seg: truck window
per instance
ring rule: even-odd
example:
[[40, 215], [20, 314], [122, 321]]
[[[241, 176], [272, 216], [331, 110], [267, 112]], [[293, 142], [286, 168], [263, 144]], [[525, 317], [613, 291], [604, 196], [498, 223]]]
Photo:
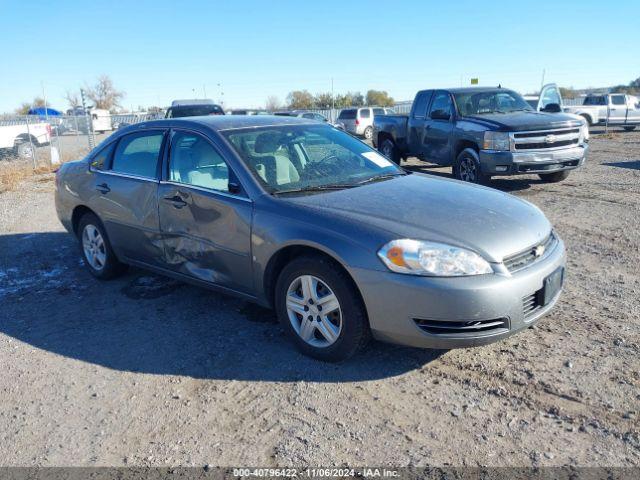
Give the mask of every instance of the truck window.
[[590, 96], [587, 96], [584, 100], [583, 105], [587, 106], [589, 105], [594, 106], [603, 105], [607, 105], [607, 103], [605, 97], [600, 95], [594, 95]]
[[612, 95], [611, 98], [611, 103], [614, 105], [625, 105], [625, 96], [623, 95]]
[[361, 109], [359, 113], [360, 118], [370, 118], [370, 109], [366, 108], [368, 109]]
[[419, 92], [415, 100], [415, 106], [413, 114], [414, 118], [424, 118], [426, 114], [427, 106], [429, 100], [431, 96], [431, 91], [426, 91], [422, 92]]
[[453, 115], [453, 104], [450, 95], [446, 92], [437, 92], [434, 97], [429, 113], [430, 118], [436, 111], [440, 116], [446, 114]]

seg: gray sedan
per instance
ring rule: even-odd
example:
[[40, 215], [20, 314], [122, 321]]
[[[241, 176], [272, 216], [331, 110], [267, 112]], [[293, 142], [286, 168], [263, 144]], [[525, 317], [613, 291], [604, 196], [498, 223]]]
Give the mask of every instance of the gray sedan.
[[274, 309], [298, 349], [321, 360], [343, 360], [362, 348], [370, 337], [411, 346], [434, 348], [466, 347], [490, 343], [530, 326], [551, 309], [561, 293], [565, 260], [564, 245], [540, 210], [529, 203], [493, 189], [405, 171], [357, 139], [330, 126], [299, 118], [266, 116], [218, 116], [143, 122], [116, 132], [82, 160], [64, 164], [57, 174], [56, 205], [59, 218], [67, 230], [79, 238], [85, 265], [96, 278], [109, 280], [133, 265], [244, 298]]

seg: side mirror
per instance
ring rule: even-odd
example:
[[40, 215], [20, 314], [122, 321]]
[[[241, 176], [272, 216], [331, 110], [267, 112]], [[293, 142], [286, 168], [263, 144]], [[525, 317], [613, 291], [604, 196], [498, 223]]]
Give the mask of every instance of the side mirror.
[[443, 120], [448, 121], [452, 118], [450, 112], [441, 109], [437, 109], [437, 110], [432, 111], [430, 115], [430, 118], [434, 120]]
[[559, 113], [563, 110], [561, 110], [561, 106], [557, 103], [548, 103], [541, 111], [549, 113]]
[[234, 194], [239, 194], [241, 191], [239, 184], [238, 184], [234, 182], [229, 182], [228, 185], [228, 189], [229, 193]]

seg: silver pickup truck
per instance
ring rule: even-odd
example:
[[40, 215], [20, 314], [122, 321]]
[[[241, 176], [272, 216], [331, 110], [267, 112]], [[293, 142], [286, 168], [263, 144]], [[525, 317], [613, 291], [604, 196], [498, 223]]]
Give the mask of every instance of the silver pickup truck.
[[587, 121], [589, 125], [601, 125], [620, 126], [629, 131], [634, 130], [640, 123], [640, 100], [635, 96], [624, 94], [604, 94], [600, 95], [590, 95], [585, 98], [581, 106], [566, 106], [562, 109], [566, 112], [582, 116]]

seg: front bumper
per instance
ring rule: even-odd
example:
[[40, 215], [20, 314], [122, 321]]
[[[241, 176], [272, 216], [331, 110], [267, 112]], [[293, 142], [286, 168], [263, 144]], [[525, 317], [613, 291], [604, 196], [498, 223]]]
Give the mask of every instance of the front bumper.
[[502, 175], [549, 173], [565, 170], [575, 169], [584, 164], [588, 151], [588, 143], [579, 146], [568, 148], [522, 151], [503, 151], [481, 150], [479, 156], [482, 173], [495, 176]]
[[[423, 277], [363, 269], [352, 269], [351, 273], [360, 289], [367, 309], [370, 325], [374, 338], [383, 341], [417, 347], [446, 349], [477, 346], [495, 342], [514, 334], [534, 324], [552, 309], [559, 297], [559, 293], [551, 302], [532, 311], [525, 308], [528, 299], [543, 288], [545, 278], [565, 265], [566, 256], [563, 242], [559, 238], [556, 246], [547, 256], [518, 272], [453, 278]], [[482, 331], [461, 331], [441, 333], [434, 333], [420, 326], [427, 322], [444, 325], [448, 322], [453, 326], [470, 322], [489, 322], [494, 320], [502, 322], [502, 326]]]

